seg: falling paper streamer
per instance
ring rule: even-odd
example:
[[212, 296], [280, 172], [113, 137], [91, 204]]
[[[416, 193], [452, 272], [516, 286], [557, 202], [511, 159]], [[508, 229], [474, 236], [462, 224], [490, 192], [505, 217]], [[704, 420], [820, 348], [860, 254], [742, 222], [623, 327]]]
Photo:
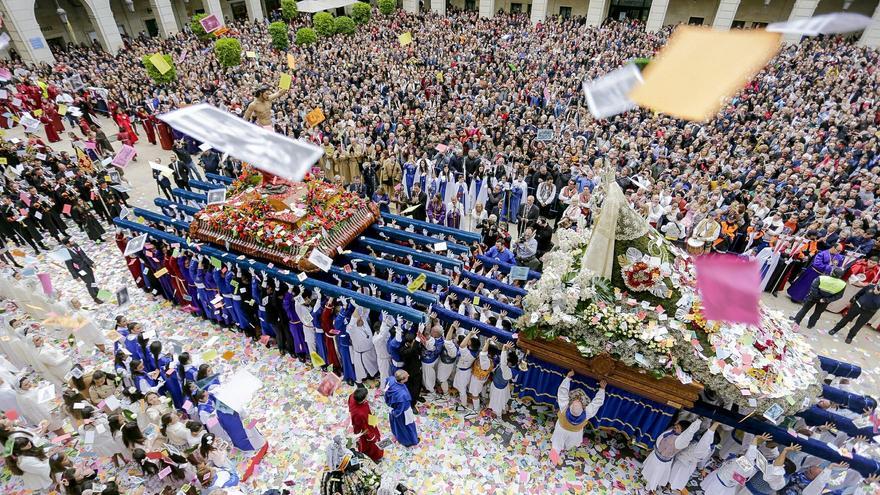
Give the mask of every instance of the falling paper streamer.
[[641, 72], [634, 64], [630, 63], [591, 81], [584, 81], [583, 90], [586, 96], [589, 110], [594, 117], [599, 119], [606, 118], [628, 111], [638, 106], [626, 96], [637, 86], [643, 83]]
[[292, 139], [265, 129], [207, 104], [200, 104], [182, 108], [162, 115], [158, 117], [177, 130], [198, 140], [209, 144], [215, 149], [248, 163], [261, 170], [292, 181], [300, 181], [323, 154], [323, 149], [305, 141]]
[[781, 34], [759, 30], [744, 30], [718, 31], [711, 28], [681, 25], [676, 29], [665, 46], [651, 61], [642, 74], [645, 83], [633, 88], [628, 97], [642, 107], [683, 119], [695, 121], [705, 121], [717, 114], [726, 99], [744, 87], [780, 49]]
[[812, 36], [823, 34], [835, 34], [846, 33], [864, 30], [873, 23], [872, 19], [862, 14], [846, 12], [836, 12], [838, 13], [825, 14], [806, 19], [801, 19], [772, 23], [766, 27], [766, 31], [787, 34], [794, 34]]
[[697, 277], [697, 286], [702, 298], [704, 318], [711, 320], [758, 325], [760, 321], [759, 303], [760, 299], [760, 268], [756, 260], [745, 260], [733, 255], [703, 255], [694, 260]]

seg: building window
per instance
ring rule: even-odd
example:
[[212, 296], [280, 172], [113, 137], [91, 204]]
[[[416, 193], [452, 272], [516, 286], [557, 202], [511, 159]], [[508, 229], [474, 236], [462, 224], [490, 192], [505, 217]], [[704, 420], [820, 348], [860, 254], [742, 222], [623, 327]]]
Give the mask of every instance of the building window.
[[477, 0], [465, 0], [465, 10], [468, 11], [475, 11], [477, 10], [476, 1]]
[[571, 17], [572, 8], [570, 7], [560, 6], [559, 11], [560, 18], [561, 17], [567, 19]]
[[732, 30], [733, 29], [741, 29], [745, 28], [745, 21], [738, 20], [734, 20], [731, 25]]
[[522, 4], [520, 3], [511, 3], [510, 6], [510, 12], [513, 13], [521, 13], [522, 11]]
[[702, 25], [704, 21], [704, 17], [690, 17], [688, 23], [690, 25]]
[[755, 22], [752, 24], [752, 28], [756, 28], [757, 29], [762, 28], [766, 28], [768, 24], [769, 23], [763, 22]]

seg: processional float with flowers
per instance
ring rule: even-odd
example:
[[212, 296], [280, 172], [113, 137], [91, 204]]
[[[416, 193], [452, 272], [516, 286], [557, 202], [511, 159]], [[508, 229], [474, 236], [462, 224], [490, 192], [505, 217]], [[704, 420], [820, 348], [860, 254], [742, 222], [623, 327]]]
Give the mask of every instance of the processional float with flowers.
[[376, 205], [338, 186], [308, 175], [300, 182], [290, 182], [246, 166], [240, 176], [227, 191], [227, 202], [209, 205], [195, 214], [190, 226], [190, 234], [195, 238], [225, 246], [229, 250], [264, 259], [309, 273], [318, 269], [314, 261], [315, 251], [331, 259], [379, 218], [379, 211]]
[[789, 415], [813, 403], [821, 390], [819, 360], [808, 343], [792, 329], [792, 324], [779, 312], [762, 306], [760, 326], [705, 320], [691, 256], [668, 241], [630, 206], [613, 176], [605, 178], [601, 211], [592, 230], [559, 230], [557, 247], [543, 258], [544, 266], [542, 277], [524, 299], [524, 315], [516, 322], [520, 332], [518, 344], [540, 359], [601, 379], [634, 393], [677, 408], [693, 406], [703, 388], [711, 390], [723, 401], [760, 415], [770, 410]]

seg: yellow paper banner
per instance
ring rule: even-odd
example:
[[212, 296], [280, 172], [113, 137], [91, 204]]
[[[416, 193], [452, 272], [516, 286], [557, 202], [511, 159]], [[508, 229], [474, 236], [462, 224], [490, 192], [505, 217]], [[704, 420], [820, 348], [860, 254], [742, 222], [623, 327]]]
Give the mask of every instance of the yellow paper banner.
[[171, 70], [171, 67], [165, 59], [163, 55], [159, 53], [156, 53], [149, 58], [150, 61], [158, 71], [162, 74], [164, 74]]

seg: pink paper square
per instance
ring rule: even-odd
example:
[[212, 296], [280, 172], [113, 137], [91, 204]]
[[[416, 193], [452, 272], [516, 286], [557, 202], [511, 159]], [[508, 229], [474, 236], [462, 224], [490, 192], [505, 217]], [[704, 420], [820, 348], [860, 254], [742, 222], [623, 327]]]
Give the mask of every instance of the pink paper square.
[[219, 424], [219, 420], [216, 416], [212, 416], [207, 420], [206, 425], [209, 429]]
[[697, 286], [702, 298], [704, 318], [711, 320], [758, 325], [760, 321], [759, 305], [760, 295], [760, 272], [757, 260], [745, 260], [733, 255], [707, 255], [696, 258]]

